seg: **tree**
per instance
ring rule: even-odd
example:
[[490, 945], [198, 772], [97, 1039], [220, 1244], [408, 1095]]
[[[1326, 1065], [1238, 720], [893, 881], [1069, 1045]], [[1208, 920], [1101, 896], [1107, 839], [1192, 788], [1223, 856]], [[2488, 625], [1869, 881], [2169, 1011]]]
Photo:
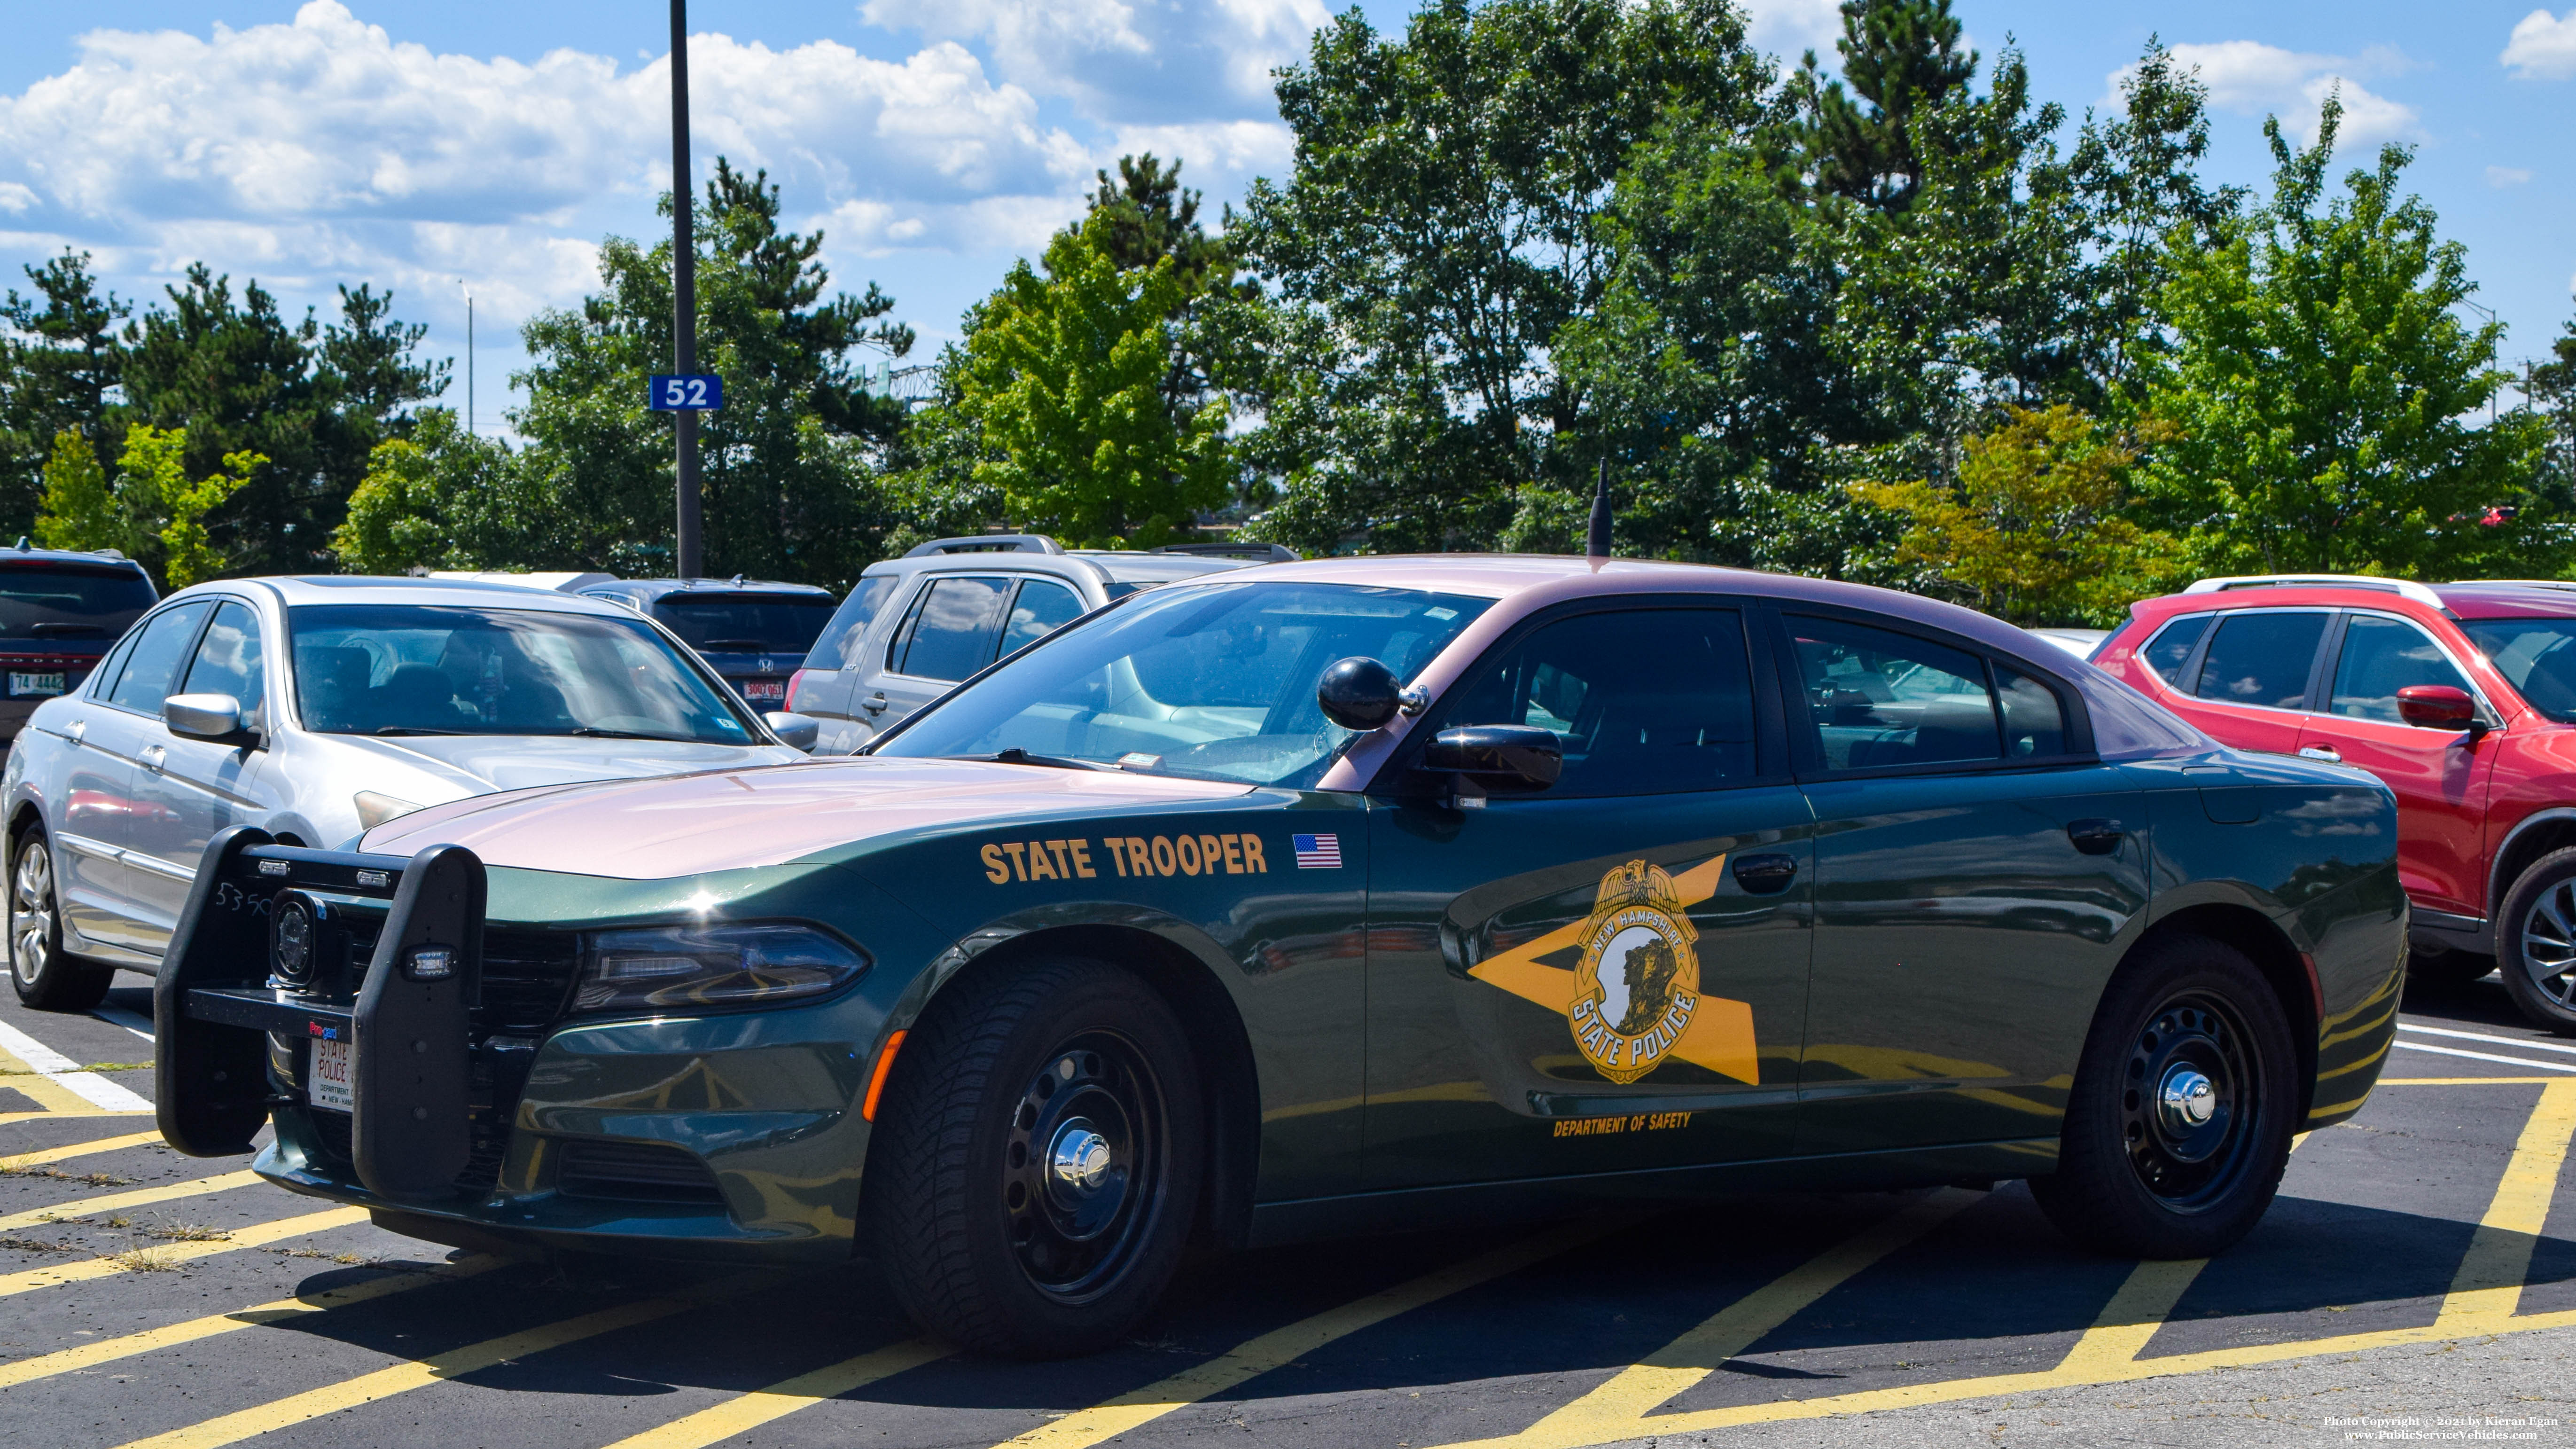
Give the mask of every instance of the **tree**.
[[2454, 577], [2494, 567], [2551, 568], [2556, 549], [2531, 492], [2543, 444], [2540, 420], [2520, 410], [2481, 427], [2474, 421], [2510, 378], [2495, 366], [2500, 325], [2467, 326], [2456, 309], [2473, 290], [2459, 243], [2441, 240], [2432, 208], [2399, 190], [2408, 149], [2384, 147], [2374, 169], [2350, 171], [2341, 196], [2326, 200], [2326, 171], [2342, 115], [2339, 97], [2327, 99], [2314, 145], [2294, 150], [2275, 117], [2265, 123], [2276, 165], [2270, 204], [2223, 226], [2208, 245], [2177, 238], [2174, 279], [2163, 296], [2177, 342], [2152, 373], [2151, 408], [2181, 430], [2151, 461], [2149, 491], [2158, 513], [2215, 570], [2318, 570]]
[[2116, 623], [2132, 600], [2170, 588], [2182, 562], [2179, 541], [2125, 518], [2127, 477], [2137, 458], [2136, 440], [2110, 436], [2087, 414], [2063, 403], [2042, 411], [2010, 409], [2001, 425], [1966, 443], [1955, 489], [1923, 481], [1853, 485], [1863, 503], [1903, 515], [1908, 522], [1895, 550], [1898, 563], [1925, 567], [1933, 584], [1977, 608], [2023, 626]]
[[222, 459], [223, 470], [191, 481], [186, 463], [190, 443], [185, 429], [165, 430], [137, 423], [127, 427], [115, 480], [106, 482], [85, 439], [68, 428], [60, 434], [46, 469], [47, 489], [35, 527], [38, 538], [46, 547], [87, 550], [115, 547], [156, 573], [166, 591], [222, 575], [230, 565], [214, 543], [204, 519], [234, 495], [269, 460], [254, 452], [237, 452]]
[[2552, 361], [2533, 366], [2526, 381], [2527, 402], [2540, 412], [2547, 432], [2542, 472], [2545, 487], [2557, 498], [2576, 502], [2576, 321], [2570, 321], [2552, 344]]
[[0, 311], [10, 336], [0, 337], [0, 532], [13, 537], [31, 530], [43, 484], [41, 471], [50, 466], [63, 430], [73, 430], [91, 446], [93, 465], [103, 469], [112, 444], [107, 416], [122, 370], [115, 328], [131, 312], [128, 304], [97, 286], [89, 253], [67, 251], [42, 265], [23, 268], [37, 292], [32, 299], [10, 290]]
[[1959, 50], [1963, 26], [1950, 12], [1950, 0], [1843, 0], [1840, 10], [1844, 34], [1836, 43], [1842, 59], [1842, 79], [1823, 78], [1813, 50], [1789, 83], [1790, 101], [1802, 115], [1791, 132], [1804, 175], [1797, 178], [1800, 185], [1887, 212], [1906, 211], [1921, 187], [1926, 173], [1914, 137], [1915, 114], [1935, 110], [1968, 85], [1978, 60], [1977, 52]]
[[554, 566], [569, 554], [575, 530], [528, 483], [528, 471], [507, 444], [467, 433], [452, 408], [423, 409], [408, 436], [388, 439], [372, 449], [367, 473], [350, 498], [345, 518], [332, 537], [332, 548], [342, 568], [360, 574], [401, 575], [416, 569], [528, 569]]

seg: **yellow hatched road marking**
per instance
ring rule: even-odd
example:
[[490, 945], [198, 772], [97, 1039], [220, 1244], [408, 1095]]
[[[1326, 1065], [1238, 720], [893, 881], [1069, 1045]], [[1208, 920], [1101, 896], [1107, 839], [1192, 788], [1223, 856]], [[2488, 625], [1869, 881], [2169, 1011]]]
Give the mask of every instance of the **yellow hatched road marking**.
[[1624, 1217], [1571, 1225], [1463, 1261], [1258, 1336], [1218, 1357], [1097, 1406], [1071, 1414], [1010, 1440], [1000, 1449], [1083, 1449], [1249, 1381], [1355, 1332], [1590, 1243], [1633, 1224], [1637, 1219]]
[[753, 1391], [616, 1442], [607, 1449], [704, 1449], [814, 1404], [840, 1396], [877, 1381], [950, 1356], [955, 1350], [920, 1339], [898, 1343]]
[[397, 1273], [355, 1284], [212, 1315], [0, 1365], [1, 1389], [246, 1329], [291, 1321], [419, 1288], [475, 1276], [503, 1266], [507, 1260], [479, 1255], [431, 1269]]
[[[232, 1230], [221, 1240], [156, 1242], [142, 1249], [157, 1265], [165, 1266], [365, 1222], [370, 1214], [363, 1208], [344, 1208], [256, 1224]], [[134, 1269], [113, 1257], [102, 1256], [0, 1276], [0, 1297], [68, 1283], [112, 1277]]]
[[[80, 1111], [47, 1111], [0, 1113], [0, 1126], [30, 1121], [51, 1122], [81, 1119], [149, 1117], [155, 1114], [149, 1111], [108, 1111], [85, 1107]], [[0, 1083], [0, 1087], [5, 1087], [7, 1083]]]
[[119, 1449], [216, 1449], [273, 1431], [612, 1332], [661, 1319], [774, 1280], [772, 1272], [737, 1275], [703, 1293], [640, 1300], [451, 1349], [132, 1442]]
[[164, 1140], [158, 1129], [0, 1157], [0, 1171], [48, 1164], [87, 1155], [149, 1144], [158, 1144]]
[[2517, 1085], [2531, 1085], [2557, 1083], [2566, 1079], [2554, 1077], [2507, 1076], [2487, 1077], [2415, 1078], [2383, 1078], [2377, 1085], [2384, 1086], [2415, 1085], [2444, 1086], [2512, 1084]]
[[1650, 1411], [1706, 1378], [1719, 1363], [1741, 1352], [1835, 1288], [1941, 1224], [1985, 1195], [1960, 1189], [1944, 1189], [1908, 1206], [1737, 1300], [1657, 1351], [1519, 1434], [1472, 1442], [1479, 1449], [1534, 1449], [1595, 1444], [1634, 1436]]
[[5, 1047], [0, 1047], [0, 1087], [19, 1093], [46, 1110], [38, 1114], [10, 1114], [14, 1116], [48, 1116], [60, 1114], [100, 1112], [102, 1104], [95, 1103], [42, 1072]]
[[211, 1194], [262, 1182], [255, 1173], [245, 1170], [163, 1186], [75, 1200], [0, 1218], [0, 1232], [32, 1226], [53, 1219], [75, 1217]]
[[2541, 1235], [2576, 1126], [2576, 1080], [2553, 1080], [2546, 1085], [2522, 1132], [2497, 1189], [2442, 1304], [2435, 1326], [2456, 1335], [2491, 1331], [2514, 1316], [2536, 1242]]

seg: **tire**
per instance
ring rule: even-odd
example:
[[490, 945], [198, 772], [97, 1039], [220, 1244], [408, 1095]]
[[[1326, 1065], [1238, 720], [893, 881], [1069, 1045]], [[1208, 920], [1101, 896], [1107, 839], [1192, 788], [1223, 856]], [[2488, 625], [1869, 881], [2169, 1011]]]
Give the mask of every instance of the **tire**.
[[1178, 1266], [1200, 1201], [1207, 1157], [1205, 1108], [1190, 1039], [1170, 1007], [1133, 974], [1103, 961], [1061, 958], [959, 982], [936, 998], [911, 1030], [879, 1111], [863, 1192], [873, 1247], [899, 1302], [926, 1330], [977, 1352], [1016, 1358], [1062, 1358], [1115, 1344], [1158, 1301]]
[[2482, 979], [2497, 968], [2497, 958], [2491, 955], [2458, 950], [2443, 949], [2431, 951], [2417, 950], [2410, 953], [2408, 969], [2412, 984], [2434, 989], [2457, 989]]
[[113, 968], [75, 958], [63, 950], [57, 887], [49, 839], [41, 826], [31, 826], [16, 843], [7, 872], [7, 944], [11, 983], [21, 1003], [35, 1010], [85, 1013], [103, 1000], [114, 976]]
[[2576, 1036], [2576, 847], [2548, 853], [2527, 868], [2507, 894], [2497, 921], [2498, 958], [2502, 979], [2515, 1004], [2530, 1021], [2557, 1034]]
[[[2114, 1256], [2173, 1259], [2211, 1256], [2238, 1241], [2261, 1219], [2277, 1189], [2305, 1106], [2288, 1021], [2270, 986], [2242, 952], [2199, 937], [2175, 937], [2149, 944], [2115, 977], [2093, 1022], [2069, 1101], [2056, 1174], [2031, 1180], [2032, 1193], [2059, 1231], [2080, 1244]], [[2173, 1100], [2146, 1084], [2174, 1089]], [[2210, 1091], [2193, 1092], [2194, 1077]]]

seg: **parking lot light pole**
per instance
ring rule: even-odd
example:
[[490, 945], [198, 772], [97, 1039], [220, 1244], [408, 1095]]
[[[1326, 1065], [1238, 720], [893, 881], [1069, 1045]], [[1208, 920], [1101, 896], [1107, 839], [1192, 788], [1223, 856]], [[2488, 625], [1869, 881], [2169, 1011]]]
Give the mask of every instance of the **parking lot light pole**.
[[[670, 6], [673, 168], [674, 314], [675, 373], [686, 375], [696, 373], [693, 214], [693, 184], [691, 179], [687, 74], [686, 0], [673, 0]], [[675, 570], [679, 578], [697, 578], [702, 572], [701, 505], [697, 411], [685, 409], [674, 412], [677, 504]]]

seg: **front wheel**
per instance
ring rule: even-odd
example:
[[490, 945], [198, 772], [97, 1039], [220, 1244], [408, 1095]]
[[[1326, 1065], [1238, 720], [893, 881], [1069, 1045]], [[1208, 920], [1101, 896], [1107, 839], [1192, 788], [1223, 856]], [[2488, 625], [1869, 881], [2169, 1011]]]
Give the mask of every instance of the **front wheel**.
[[1205, 1109], [1189, 1037], [1169, 1007], [1134, 974], [1097, 960], [1064, 959], [960, 981], [939, 996], [912, 1029], [880, 1109], [864, 1189], [878, 1259], [902, 1305], [925, 1329], [983, 1353], [1026, 1358], [1066, 1357], [1109, 1346], [1155, 1304], [1176, 1269], [1198, 1205], [1204, 1172]]
[[2576, 847], [2545, 854], [2525, 871], [2507, 895], [2497, 923], [2498, 961], [2502, 980], [2518, 1008], [2535, 1024], [2561, 1035], [2576, 1036]]
[[35, 1010], [83, 1012], [99, 1005], [113, 981], [113, 969], [71, 957], [63, 950], [58, 890], [49, 840], [41, 826], [29, 828], [19, 840], [9, 873], [7, 933], [12, 985], [21, 1003]]
[[2242, 1238], [2268, 1208], [2285, 1168], [2295, 1124], [2304, 1118], [2290, 1032], [2278, 999], [2251, 961], [2230, 946], [2200, 938], [2175, 938], [2145, 946], [2113, 982], [2094, 1021], [2068, 1104], [2057, 1172], [2029, 1183], [2042, 1209], [2067, 1237], [2114, 1256], [2190, 1259], [2212, 1255]]

